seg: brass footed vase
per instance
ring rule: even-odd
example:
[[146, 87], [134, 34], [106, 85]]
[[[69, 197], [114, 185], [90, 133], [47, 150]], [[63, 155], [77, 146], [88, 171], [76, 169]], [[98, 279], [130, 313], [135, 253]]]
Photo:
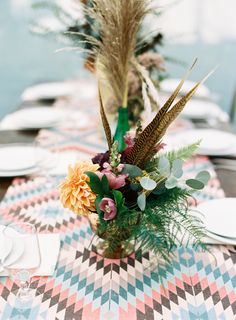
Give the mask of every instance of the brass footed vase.
[[127, 257], [132, 254], [135, 250], [135, 242], [127, 240], [131, 234], [128, 230], [121, 230], [118, 232], [116, 232], [116, 235], [113, 241], [109, 239], [109, 238], [105, 231], [104, 233], [99, 232], [98, 219], [98, 214], [93, 213], [88, 216], [89, 220], [90, 226], [92, 230], [96, 236], [92, 241], [92, 246], [94, 251], [101, 256], [105, 258], [112, 259], [121, 259]]

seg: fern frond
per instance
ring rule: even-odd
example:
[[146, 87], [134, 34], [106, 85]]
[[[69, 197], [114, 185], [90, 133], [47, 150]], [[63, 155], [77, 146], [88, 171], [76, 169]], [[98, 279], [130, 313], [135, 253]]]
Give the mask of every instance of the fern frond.
[[[174, 160], [179, 159], [185, 161], [193, 155], [199, 147], [201, 140], [200, 140], [195, 143], [188, 145], [177, 150], [174, 150], [164, 153], [164, 156], [168, 158], [171, 164]], [[149, 172], [153, 172], [157, 169], [159, 161], [159, 157], [157, 156], [155, 156], [149, 161], [145, 167], [145, 170]]]
[[172, 162], [177, 159], [186, 160], [192, 156], [196, 151], [199, 147], [201, 142], [201, 140], [200, 140], [195, 143], [188, 145], [177, 150], [173, 150], [167, 153], [166, 155], [170, 162]]

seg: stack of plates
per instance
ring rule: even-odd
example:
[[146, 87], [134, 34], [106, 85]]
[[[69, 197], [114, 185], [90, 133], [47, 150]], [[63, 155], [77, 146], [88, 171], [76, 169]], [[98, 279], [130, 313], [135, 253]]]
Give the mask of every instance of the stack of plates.
[[203, 221], [207, 232], [207, 236], [220, 242], [226, 244], [232, 245], [236, 245], [236, 198], [225, 198], [221, 199], [217, 199], [208, 201], [198, 205], [197, 209], [203, 216]]
[[53, 127], [58, 125], [65, 119], [66, 115], [65, 110], [61, 110], [56, 108], [46, 107], [34, 107], [30, 108], [22, 109], [11, 114], [5, 117], [1, 124], [1, 129], [37, 129]]
[[[0, 145], [0, 177], [12, 177], [28, 175], [38, 172], [40, 169], [38, 165], [43, 162], [41, 159], [45, 159], [45, 163], [51, 158], [52, 154], [48, 150], [39, 148], [35, 149], [35, 146], [30, 144], [10, 144], [8, 145]], [[48, 169], [51, 176], [66, 176], [68, 170], [68, 166], [74, 164], [78, 159], [78, 154], [75, 152], [64, 152], [58, 154], [57, 161], [52, 169]]]
[[198, 154], [203, 155], [215, 156], [232, 155], [236, 154], [236, 135], [231, 133], [213, 129], [192, 129], [181, 133], [175, 134], [175, 136], [170, 135], [163, 141], [167, 143], [168, 149], [182, 147], [195, 142], [201, 140], [200, 148], [197, 151]]
[[229, 118], [228, 114], [221, 109], [218, 105], [212, 102], [201, 100], [195, 99], [193, 99], [188, 102], [186, 106], [183, 110], [181, 114], [184, 117], [189, 119], [198, 120], [207, 120], [218, 119], [226, 122], [230, 119]]
[[26, 89], [23, 93], [21, 97], [22, 101], [48, 100], [52, 100], [56, 99], [60, 97], [65, 97], [70, 96], [79, 95], [80, 99], [88, 99], [97, 95], [97, 88], [93, 82], [79, 82], [73, 81], [71, 82], [58, 82], [44, 83], [33, 86]]
[[36, 85], [33, 86], [26, 89], [23, 93], [21, 97], [23, 101], [48, 100], [51, 99], [55, 99], [59, 97], [73, 95], [76, 91], [76, 87], [74, 83], [66, 82], [52, 82], [50, 83], [44, 83]]
[[21, 176], [30, 174], [34, 173], [38, 170], [35, 159], [35, 149], [32, 145], [18, 144], [13, 144], [9, 145], [0, 145], [0, 175], [2, 177], [10, 177]]
[[[162, 81], [160, 85], [161, 87], [161, 91], [168, 93], [172, 93], [180, 83], [181, 79], [167, 79], [163, 81]], [[201, 85], [195, 94], [195, 97], [202, 98], [209, 98], [211, 93], [210, 94], [210, 90], [206, 87], [207, 86]], [[187, 80], [186, 80], [180, 92], [180, 95], [184, 95], [188, 93], [197, 83], [193, 81]]]

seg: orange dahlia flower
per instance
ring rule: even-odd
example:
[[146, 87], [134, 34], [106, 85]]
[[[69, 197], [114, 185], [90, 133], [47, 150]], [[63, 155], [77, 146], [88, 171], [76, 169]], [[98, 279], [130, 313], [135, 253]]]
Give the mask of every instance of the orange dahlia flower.
[[89, 177], [83, 172], [96, 172], [100, 166], [91, 162], [82, 162], [77, 164], [73, 167], [69, 165], [68, 175], [65, 181], [62, 182], [60, 186], [60, 199], [64, 207], [70, 209], [77, 214], [84, 215], [88, 215], [91, 211], [95, 210], [95, 203], [96, 195], [92, 191], [86, 182], [89, 182]]

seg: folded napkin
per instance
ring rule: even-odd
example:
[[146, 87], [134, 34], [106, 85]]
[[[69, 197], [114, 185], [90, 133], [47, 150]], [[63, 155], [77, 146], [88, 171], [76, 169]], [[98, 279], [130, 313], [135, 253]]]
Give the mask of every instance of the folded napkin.
[[[38, 238], [41, 257], [40, 265], [35, 272], [34, 276], [52, 276], [54, 272], [56, 264], [58, 259], [60, 247], [60, 238], [59, 234], [38, 234]], [[19, 258], [13, 263], [11, 264], [11, 268], [16, 269], [33, 268], [38, 266], [37, 256], [35, 254], [34, 247], [31, 242], [23, 242], [23, 246], [22, 251], [23, 251]], [[0, 272], [0, 276], [8, 276], [7, 266], [2, 270], [4, 271]], [[22, 250], [19, 247], [18, 250]], [[4, 260], [3, 262], [3, 268], [4, 266]], [[9, 255], [10, 256], [11, 252]]]

